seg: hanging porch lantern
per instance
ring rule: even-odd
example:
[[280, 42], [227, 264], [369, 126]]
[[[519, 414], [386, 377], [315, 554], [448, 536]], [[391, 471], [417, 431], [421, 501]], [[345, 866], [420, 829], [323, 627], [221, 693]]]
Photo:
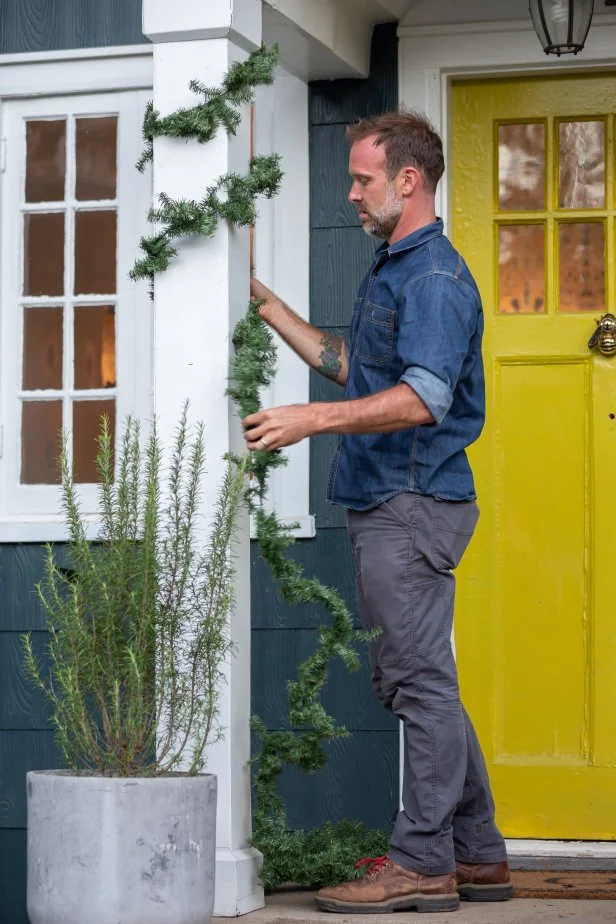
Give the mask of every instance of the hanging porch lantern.
[[546, 54], [554, 54], [558, 56], [571, 53], [576, 54], [582, 50], [591, 24], [595, 0], [528, 0], [533, 25]]

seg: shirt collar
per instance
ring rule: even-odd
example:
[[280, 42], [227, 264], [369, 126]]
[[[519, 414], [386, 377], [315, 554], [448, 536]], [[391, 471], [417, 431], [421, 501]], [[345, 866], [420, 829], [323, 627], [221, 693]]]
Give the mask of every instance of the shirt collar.
[[443, 234], [444, 227], [442, 218], [438, 218], [435, 222], [431, 223], [420, 228], [391, 246], [385, 240], [377, 249], [375, 255], [377, 258], [387, 250], [388, 256], [393, 254], [410, 250], [430, 240]]

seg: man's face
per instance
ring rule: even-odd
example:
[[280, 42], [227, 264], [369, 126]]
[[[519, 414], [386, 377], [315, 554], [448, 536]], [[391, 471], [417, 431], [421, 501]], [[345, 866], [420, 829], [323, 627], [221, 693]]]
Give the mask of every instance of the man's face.
[[395, 182], [389, 179], [384, 148], [375, 144], [376, 136], [371, 136], [353, 144], [350, 151], [349, 170], [353, 182], [348, 196], [349, 201], [358, 209], [360, 219], [365, 232], [380, 238], [386, 239], [390, 237], [397, 225], [403, 210], [403, 200], [396, 191]]

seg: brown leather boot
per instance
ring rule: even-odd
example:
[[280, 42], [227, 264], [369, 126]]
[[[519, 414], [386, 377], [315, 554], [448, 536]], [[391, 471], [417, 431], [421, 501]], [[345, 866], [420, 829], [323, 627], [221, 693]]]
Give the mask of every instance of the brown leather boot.
[[412, 910], [418, 912], [437, 912], [456, 911], [459, 906], [455, 874], [427, 876], [405, 869], [385, 856], [361, 861], [357, 866], [368, 866], [367, 872], [359, 879], [343, 883], [334, 887], [321, 889], [314, 898], [318, 909], [333, 912], [362, 913], [384, 913], [399, 910]]
[[508, 865], [506, 861], [493, 864], [469, 864], [457, 862], [456, 867], [456, 872], [458, 891], [461, 899], [479, 902], [504, 901], [513, 898], [513, 887], [510, 877]]

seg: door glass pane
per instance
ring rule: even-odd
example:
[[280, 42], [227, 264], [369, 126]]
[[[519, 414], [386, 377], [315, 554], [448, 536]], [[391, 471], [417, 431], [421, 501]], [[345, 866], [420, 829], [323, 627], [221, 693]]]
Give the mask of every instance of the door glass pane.
[[563, 223], [559, 225], [559, 254], [560, 300], [559, 307], [561, 312], [592, 311], [601, 311], [605, 309], [605, 236], [603, 223]]
[[545, 127], [543, 123], [499, 125], [498, 136], [499, 179], [499, 209], [504, 210], [541, 210], [545, 208]]
[[587, 208], [603, 208], [605, 204], [605, 123], [601, 121], [584, 121], [582, 122], [567, 122], [559, 124], [559, 207], [564, 208], [582, 209]]
[[77, 211], [75, 218], [75, 294], [114, 294], [116, 290], [116, 210], [102, 210], [100, 211]]
[[22, 439], [21, 484], [58, 484], [60, 480], [58, 463], [61, 447], [62, 401], [27, 401], [22, 404]]
[[81, 118], [76, 120], [76, 200], [114, 199], [116, 195], [116, 184], [117, 116], [96, 118]]
[[33, 296], [47, 295], [52, 296], [62, 295], [64, 291], [64, 213], [30, 213], [24, 215], [24, 281], [23, 294]]
[[75, 389], [93, 389], [114, 387], [116, 383], [115, 356], [115, 310], [113, 306], [82, 306], [75, 308], [74, 327]]
[[25, 307], [24, 312], [23, 381], [23, 390], [42, 389], [62, 389], [63, 327], [63, 307]]
[[25, 198], [27, 202], [43, 202], [60, 201], [64, 200], [66, 162], [66, 152], [65, 148], [66, 128], [65, 120], [33, 120], [26, 123], [26, 173]]
[[543, 223], [535, 225], [522, 225], [500, 226], [499, 231], [499, 313], [539, 313], [545, 311], [545, 231]]
[[75, 401], [73, 405], [73, 470], [74, 478], [77, 483], [97, 483], [99, 480], [96, 462], [98, 451], [98, 440], [101, 428], [101, 416], [106, 415], [109, 419], [109, 424], [112, 437], [115, 433], [115, 400], [100, 400], [98, 401]]

